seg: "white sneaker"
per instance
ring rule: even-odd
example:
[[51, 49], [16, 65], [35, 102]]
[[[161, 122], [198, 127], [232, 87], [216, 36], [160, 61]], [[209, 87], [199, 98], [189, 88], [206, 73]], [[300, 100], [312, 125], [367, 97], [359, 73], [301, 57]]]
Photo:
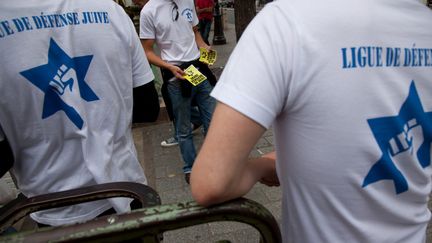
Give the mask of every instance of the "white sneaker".
[[173, 137], [171, 137], [161, 142], [161, 146], [164, 147], [169, 147], [173, 146], [178, 145], [178, 141]]

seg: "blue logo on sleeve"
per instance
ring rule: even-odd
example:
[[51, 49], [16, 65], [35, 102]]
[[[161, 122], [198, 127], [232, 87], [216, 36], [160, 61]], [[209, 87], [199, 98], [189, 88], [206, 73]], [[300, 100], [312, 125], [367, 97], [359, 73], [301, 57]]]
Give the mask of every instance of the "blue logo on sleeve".
[[77, 110], [83, 100], [87, 102], [99, 100], [97, 96], [85, 81], [85, 77], [92, 59], [92, 55], [76, 57], [72, 58], [67, 55], [52, 38], [51, 38], [48, 53], [48, 63], [43, 65], [32, 68], [21, 72], [20, 74], [45, 93], [42, 118], [43, 119], [47, 118], [59, 111], [64, 111], [68, 118], [80, 129], [83, 127], [84, 122]]
[[187, 8], [183, 10], [181, 14], [183, 16], [187, 19], [188, 22], [192, 22], [193, 20], [193, 16], [192, 12], [193, 13], [192, 9], [188, 8]]
[[[418, 161], [422, 168], [428, 167], [431, 161], [430, 154], [430, 150], [432, 139], [432, 112], [424, 112], [416, 87], [413, 81], [409, 90], [409, 94], [402, 106], [398, 116], [369, 119], [368, 123], [382, 152], [382, 156], [372, 167], [365, 178], [363, 183], [363, 187], [381, 180], [392, 180], [395, 186], [396, 194], [402, 193], [408, 190], [408, 183], [405, 177], [392, 160], [392, 157], [404, 152], [411, 151], [412, 156], [417, 156]], [[421, 129], [424, 137], [420, 146], [417, 151], [413, 151], [413, 138], [412, 131], [414, 128]]]

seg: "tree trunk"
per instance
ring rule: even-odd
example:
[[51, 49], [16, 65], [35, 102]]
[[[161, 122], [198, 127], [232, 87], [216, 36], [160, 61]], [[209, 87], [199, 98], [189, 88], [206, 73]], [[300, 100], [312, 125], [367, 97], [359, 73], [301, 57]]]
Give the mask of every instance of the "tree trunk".
[[235, 0], [234, 3], [235, 24], [236, 36], [237, 41], [239, 40], [243, 32], [252, 19], [255, 17], [256, 13], [256, 9], [255, 0]]

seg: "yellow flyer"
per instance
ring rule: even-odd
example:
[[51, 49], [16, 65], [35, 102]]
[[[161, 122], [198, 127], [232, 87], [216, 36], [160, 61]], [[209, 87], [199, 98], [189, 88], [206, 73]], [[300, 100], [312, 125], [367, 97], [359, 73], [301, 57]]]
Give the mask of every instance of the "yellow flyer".
[[200, 57], [199, 61], [200, 61], [209, 65], [213, 65], [215, 63], [217, 56], [217, 52], [214, 50], [208, 50], [204, 48], [200, 48]]
[[186, 69], [184, 70], [185, 74], [183, 77], [195, 86], [207, 79], [207, 77], [200, 72], [195, 66], [191, 65]]

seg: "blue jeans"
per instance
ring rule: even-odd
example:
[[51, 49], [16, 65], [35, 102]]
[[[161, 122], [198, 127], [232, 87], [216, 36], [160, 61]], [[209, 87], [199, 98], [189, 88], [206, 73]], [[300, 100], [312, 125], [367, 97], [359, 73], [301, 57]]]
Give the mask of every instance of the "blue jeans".
[[209, 45], [209, 41], [208, 39], [211, 28], [212, 22], [212, 20], [202, 19], [200, 20], [199, 21], [199, 30], [202, 37], [205, 42]]
[[213, 111], [215, 106], [215, 100], [210, 95], [212, 88], [207, 79], [198, 85], [192, 87], [191, 96], [189, 97], [183, 97], [181, 91], [180, 82], [188, 82], [185, 80], [180, 80], [176, 79], [168, 83], [168, 93], [172, 102], [175, 126], [181, 154], [184, 162], [183, 172], [188, 174], [191, 170], [196, 156], [196, 151], [193, 140], [191, 124], [191, 105], [193, 98], [196, 101], [202, 122], [203, 122], [204, 134], [205, 135], [208, 129]]
[[[195, 126], [200, 126], [204, 123], [201, 120], [201, 116], [199, 111], [198, 108], [199, 107], [193, 106], [191, 108], [191, 123]], [[174, 127], [173, 131], [173, 135], [172, 135], [175, 140], [178, 141], [177, 135], [176, 126], [174, 119], [173, 120], [173, 127]]]

